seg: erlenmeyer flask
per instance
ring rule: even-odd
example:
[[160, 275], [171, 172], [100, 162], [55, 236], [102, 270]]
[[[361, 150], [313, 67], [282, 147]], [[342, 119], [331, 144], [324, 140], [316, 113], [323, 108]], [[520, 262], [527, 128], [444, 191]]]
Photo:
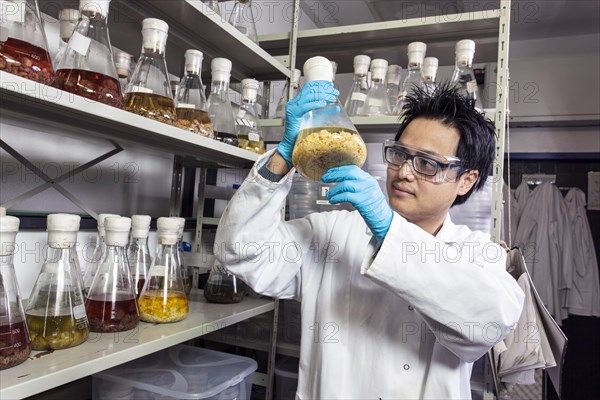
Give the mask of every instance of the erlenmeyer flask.
[[[297, 94], [299, 90], [299, 82], [301, 75], [301, 71], [298, 69], [294, 69], [292, 72], [292, 76], [289, 83], [289, 87], [287, 81], [284, 88], [281, 98], [280, 98], [275, 111], [275, 118], [281, 118], [285, 120], [285, 106], [288, 101], [294, 98]], [[290, 85], [291, 87], [291, 97], [290, 95]]]
[[107, 251], [99, 267], [85, 302], [85, 307], [89, 322], [91, 331], [98, 332], [117, 332], [133, 329], [139, 323], [139, 313], [135, 293], [130, 274], [129, 265], [127, 260], [125, 247], [128, 243], [129, 232], [131, 227], [131, 219], [126, 217], [108, 217], [105, 222]]
[[[325, 107], [307, 112], [302, 118], [301, 126], [292, 155], [292, 162], [300, 174], [309, 179], [320, 182], [322, 175], [332, 168], [344, 165], [353, 165], [362, 166], [366, 160], [367, 152], [366, 145], [342, 107], [338, 99], [335, 103], [330, 103]], [[321, 80], [332, 81], [332, 72], [331, 63], [326, 58], [318, 56], [306, 61], [303, 68], [307, 81], [306, 85], [311, 85], [313, 81]]]
[[213, 129], [216, 139], [220, 141], [234, 146], [238, 146], [238, 139], [236, 133], [233, 112], [228, 92], [230, 76], [232, 65], [230, 60], [223, 58], [214, 58], [211, 62], [211, 70], [212, 76], [211, 91], [208, 100], [208, 109], [211, 120], [213, 124]]
[[87, 339], [89, 332], [89, 324], [85, 310], [84, 299], [81, 289], [79, 273], [73, 261], [72, 253], [76, 245], [80, 219], [78, 215], [60, 214], [50, 214], [47, 219], [48, 239], [48, 254], [33, 288], [25, 313], [32, 340], [32, 349], [37, 350], [54, 350], [72, 347], [82, 343]]
[[407, 75], [404, 80], [402, 87], [402, 89], [392, 112], [395, 115], [399, 115], [402, 113], [402, 109], [404, 105], [404, 99], [407, 95], [411, 94], [416, 90], [424, 90], [426, 89], [422, 73], [422, 67], [427, 47], [425, 43], [419, 42], [413, 42], [408, 45], [408, 57], [409, 61]]
[[239, 143], [239, 147], [259, 154], [264, 154], [266, 150], [259, 125], [258, 112], [256, 106], [256, 102], [259, 85], [258, 81], [251, 79], [243, 79], [241, 83], [242, 85], [242, 103], [236, 116], [236, 124]]
[[392, 110], [396, 104], [398, 97], [400, 93], [400, 85], [402, 69], [401, 65], [392, 64], [394, 65], [389, 65], [387, 75], [386, 82], [387, 88], [386, 88], [388, 100], [391, 108]]
[[126, 91], [131, 75], [133, 67], [132, 64], [132, 56], [129, 54], [120, 50], [114, 49], [114, 60], [118, 76], [121, 91], [124, 95]]
[[0, 215], [0, 370], [12, 367], [21, 363], [27, 359], [31, 351], [31, 340], [25, 317], [13, 262], [15, 247], [15, 241], [20, 222], [18, 218], [10, 216]]
[[176, 111], [179, 127], [194, 133], [210, 138], [214, 138], [212, 123], [209, 116], [205, 94], [205, 88], [201, 79], [201, 73], [203, 57], [203, 53], [197, 50], [186, 50], [185, 57], [185, 65], [186, 73], [180, 84], [176, 101]]
[[141, 54], [126, 91], [124, 109], [137, 114], [163, 122], [174, 125], [177, 119], [175, 113], [174, 101], [170, 87], [165, 56], [166, 42], [168, 35], [168, 24], [161, 20], [152, 18], [143, 19], [142, 26], [143, 43]]
[[258, 37], [255, 23], [254, 12], [252, 8], [251, 0], [236, 0], [232, 13], [228, 22], [244, 35], [254, 42], [258, 44]]
[[183, 234], [185, 226], [185, 218], [177, 217], [173, 217], [178, 221], [179, 225], [178, 235], [177, 252], [178, 262], [180, 266], [180, 270], [185, 293], [189, 295], [192, 285], [192, 276], [185, 261], [183, 246]]
[[91, 254], [85, 254], [84, 257], [86, 260], [86, 267], [83, 273], [83, 292], [86, 297], [97, 271], [98, 266], [103, 259], [106, 252], [105, 233], [105, 220], [109, 217], [117, 217], [120, 215], [104, 213], [98, 215], [97, 224], [97, 236], [95, 246]]
[[156, 255], [149, 270], [147, 279], [138, 301], [140, 312], [140, 319], [145, 322], [160, 323], [166, 323], [179, 321], [185, 319], [189, 311], [187, 298], [183, 284], [177, 254], [178, 234], [180, 223], [174, 218], [160, 217], [157, 223], [158, 244]]
[[48, 47], [43, 25], [40, 16], [37, 0], [1, 0], [0, 5], [0, 69], [19, 76], [49, 85], [54, 82], [55, 76]]
[[359, 115], [369, 116], [386, 115], [390, 115], [390, 107], [388, 99], [385, 80], [388, 66], [388, 62], [383, 59], [375, 59], [371, 61], [371, 70], [372, 84], [368, 92], [364, 103], [362, 107], [359, 111]]
[[451, 80], [460, 90], [462, 94], [472, 102], [476, 108], [482, 109], [481, 100], [479, 96], [477, 83], [474, 76], [472, 64], [475, 51], [475, 41], [467, 39], [457, 42], [455, 47], [456, 63], [454, 72]]
[[80, 16], [79, 9], [74, 9], [69, 8], [63, 9], [59, 12], [59, 34], [60, 36], [59, 49], [53, 59], [53, 65], [57, 66], [64, 55], [68, 47], [68, 43], [77, 25]]
[[64, 55], [56, 67], [56, 79], [55, 86], [66, 91], [119, 108], [123, 107], [123, 99], [113, 58], [107, 23], [110, 0], [80, 0], [80, 19], [70, 39]]
[[437, 86], [436, 82], [436, 78], [438, 66], [438, 59], [434, 57], [425, 57], [423, 64], [423, 75], [424, 81], [427, 91], [430, 95], [434, 93]]
[[366, 77], [369, 69], [370, 57], [366, 55], [358, 55], [354, 57], [353, 63], [354, 71], [353, 83], [344, 105], [346, 111], [349, 116], [356, 116], [363, 105], [367, 95], [368, 89], [366, 86]]
[[213, 12], [220, 16], [221, 14], [220, 10], [219, 1], [217, 0], [202, 0], [203, 3], [207, 5], [210, 10], [215, 11]]
[[132, 215], [132, 226], [131, 237], [128, 249], [128, 260], [132, 282], [135, 292], [136, 298], [138, 298], [145, 283], [148, 270], [152, 261], [149, 250], [148, 243], [148, 239], [151, 220], [151, 217], [147, 215]]

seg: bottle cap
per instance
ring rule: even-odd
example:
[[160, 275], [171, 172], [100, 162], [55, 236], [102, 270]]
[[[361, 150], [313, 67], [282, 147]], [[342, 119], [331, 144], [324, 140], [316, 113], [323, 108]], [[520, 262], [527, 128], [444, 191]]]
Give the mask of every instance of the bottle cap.
[[357, 75], [365, 75], [368, 73], [369, 65], [371, 61], [370, 57], [366, 55], [356, 55], [353, 60], [354, 73]]
[[71, 214], [63, 214], [60, 213], [56, 214], [52, 214], [48, 215], [47, 220], [48, 244], [50, 247], [57, 248], [64, 248], [73, 247], [76, 243], [81, 218], [77, 215]]
[[18, 218], [12, 216], [0, 215], [0, 255], [3, 256], [13, 254], [15, 250], [15, 246], [14, 246], [20, 222]]
[[371, 62], [371, 67], [370, 67], [372, 75], [371, 77], [373, 81], [374, 80], [383, 81], [386, 77], [388, 65], [388, 61], [384, 59], [373, 59]]
[[399, 86], [400, 84], [402, 67], [399, 65], [394, 64], [388, 66], [387, 78], [387, 82], [390, 84], [392, 83], [397, 85]]
[[184, 56], [185, 58], [185, 68], [186, 72], [200, 73], [202, 65], [203, 59], [203, 52], [193, 49], [187, 49]]
[[115, 50], [113, 47], [114, 53], [113, 57], [118, 75], [121, 76], [128, 76], [130, 72], [131, 60], [132, 56], [129, 54], [119, 50]]
[[471, 64], [472, 62], [475, 51], [475, 42], [472, 40], [466, 39], [460, 41], [456, 43], [455, 50], [456, 60], [458, 64]]
[[409, 64], [422, 64], [424, 58], [426, 53], [427, 45], [422, 42], [413, 42], [408, 45], [408, 50], [407, 55], [408, 53]]
[[105, 18], [108, 14], [110, 2], [112, 0], [80, 0], [80, 4], [79, 8], [82, 12], [85, 11], [89, 11], [93, 13], [97, 13], [103, 15]]
[[320, 56], [316, 56], [309, 59], [304, 63], [303, 67], [303, 71], [307, 81], [324, 80], [331, 82], [333, 81], [333, 74], [332, 65], [330, 61], [324, 57]]
[[98, 215], [97, 224], [99, 235], [100, 237], [104, 238], [105, 236], [105, 219], [108, 217], [117, 217], [120, 215], [105, 213], [103, 213]]
[[254, 79], [243, 79], [241, 83], [242, 85], [242, 98], [251, 101], [256, 101], [259, 88], [259, 82]]
[[143, 48], [161, 52], [161, 54], [165, 50], [169, 27], [167, 23], [159, 19], [153, 18], [145, 18], [142, 22]]
[[105, 241], [107, 245], [112, 246], [126, 246], [128, 242], [128, 238], [131, 225], [131, 219], [127, 217], [107, 217], [105, 220], [106, 237]]
[[211, 68], [212, 80], [214, 81], [229, 82], [232, 67], [232, 63], [229, 59], [223, 58], [214, 58], [211, 62]]
[[158, 240], [159, 244], [165, 244], [172, 245], [177, 243], [178, 239], [178, 235], [180, 223], [176, 218], [164, 217], [160, 217], [157, 221], [157, 228]]
[[132, 223], [132, 232], [131, 234], [133, 238], [147, 238], [149, 234], [151, 219], [150, 215], [134, 215], [131, 217]]
[[291, 82], [295, 84], [299, 84], [299, 81], [302, 73], [301, 70], [297, 69], [295, 69], [292, 71]]
[[59, 12], [59, 16], [60, 36], [63, 40], [68, 40], [71, 36], [76, 26], [80, 16], [80, 11], [77, 9], [66, 8], [68, 9], [63, 9]]

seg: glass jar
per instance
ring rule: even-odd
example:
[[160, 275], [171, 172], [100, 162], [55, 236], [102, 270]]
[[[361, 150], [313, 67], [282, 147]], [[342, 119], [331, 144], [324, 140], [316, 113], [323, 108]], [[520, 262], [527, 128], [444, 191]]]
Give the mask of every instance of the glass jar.
[[218, 262], [214, 264], [211, 270], [206, 284], [204, 290], [204, 296], [208, 302], [225, 304], [240, 303], [244, 298], [247, 291], [246, 284], [228, 271]]

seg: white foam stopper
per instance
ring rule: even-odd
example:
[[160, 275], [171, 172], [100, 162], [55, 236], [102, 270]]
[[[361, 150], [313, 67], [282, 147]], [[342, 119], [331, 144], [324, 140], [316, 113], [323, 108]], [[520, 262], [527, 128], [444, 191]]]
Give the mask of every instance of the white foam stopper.
[[170, 245], [176, 244], [178, 240], [178, 235], [180, 227], [180, 223], [177, 218], [165, 217], [160, 217], [157, 221], [157, 230], [158, 240], [159, 244], [163, 244]]
[[331, 82], [333, 81], [333, 72], [332, 65], [330, 61], [324, 57], [320, 56], [316, 56], [307, 60], [304, 64], [303, 69], [304, 75], [307, 81], [323, 80]]
[[422, 64], [424, 58], [426, 53], [427, 45], [422, 42], [413, 42], [408, 45], [408, 50], [407, 55], [408, 53], [409, 64]]
[[127, 217], [108, 217], [105, 221], [106, 238], [105, 241], [108, 246], [126, 246], [128, 242], [129, 233], [131, 226], [131, 219]]
[[118, 75], [122, 76], [126, 76], [129, 74], [131, 65], [132, 56], [125, 52], [119, 50], [115, 50], [113, 57], [117, 71]]
[[0, 256], [6, 256], [14, 253], [15, 249], [15, 244], [16, 236], [18, 232], [20, 221], [18, 218], [12, 216], [8, 216], [4, 215], [0, 215]]
[[456, 60], [458, 64], [467, 65], [471, 65], [474, 56], [475, 50], [475, 42], [472, 40], [466, 39], [460, 41], [456, 43], [455, 50]]
[[57, 248], [66, 248], [73, 247], [77, 241], [77, 234], [79, 230], [81, 217], [73, 214], [65, 214], [59, 213], [57, 214], [52, 214], [48, 215], [47, 220], [48, 244], [50, 247]]
[[203, 57], [203, 52], [193, 49], [187, 49], [184, 56], [185, 60], [185, 68], [186, 72], [190, 72], [198, 74], [200, 73], [202, 67]]
[[388, 61], [384, 59], [373, 59], [371, 62], [371, 66], [370, 68], [372, 73], [371, 78], [372, 80], [383, 81], [386, 77], [388, 65]]
[[77, 9], [66, 8], [68, 9], [63, 9], [59, 12], [59, 16], [60, 36], [63, 40], [68, 40], [71, 36], [76, 26], [80, 16], [80, 11]]
[[172, 217], [177, 220], [179, 224], [178, 235], [178, 236], [180, 239], [183, 235], [183, 233], [185, 226], [186, 219], [181, 217]]
[[106, 213], [102, 213], [98, 215], [97, 223], [98, 231], [100, 237], [103, 238], [105, 237], [105, 219], [109, 217], [117, 217], [120, 215], [114, 214]]
[[301, 70], [297, 69], [295, 69], [292, 71], [291, 82], [294, 84], [299, 84], [299, 81], [302, 73]]
[[232, 67], [232, 63], [229, 59], [223, 58], [214, 58], [211, 62], [211, 67], [212, 81], [229, 82]]
[[6, 214], [6, 208], [2, 207], [0, 207], [0, 216], [5, 216]]
[[134, 215], [131, 217], [132, 223], [132, 230], [131, 234], [133, 238], [147, 238], [149, 234], [150, 227], [151, 221], [151, 217], [148, 215]]
[[353, 60], [353, 62], [354, 74], [362, 76], [367, 74], [368, 72], [371, 59], [368, 55], [356, 55]]
[[399, 86], [400, 84], [402, 67], [399, 65], [393, 64], [388, 66], [387, 78], [387, 82], [395, 84]]
[[437, 72], [439, 62], [437, 58], [435, 57], [426, 57], [423, 62], [423, 76], [431, 78], [431, 80], [435, 80], [435, 79]]
[[241, 83], [242, 85], [242, 98], [249, 101], [256, 101], [259, 88], [259, 82], [254, 79], [243, 79]]
[[161, 54], [165, 50], [169, 27], [167, 23], [159, 19], [153, 18], [147, 18], [142, 21], [143, 49], [148, 49], [161, 52]]
[[94, 13], [98, 13], [106, 17], [108, 14], [110, 3], [111, 0], [80, 0], [80, 5], [79, 9], [83, 12], [84, 11], [89, 11]]

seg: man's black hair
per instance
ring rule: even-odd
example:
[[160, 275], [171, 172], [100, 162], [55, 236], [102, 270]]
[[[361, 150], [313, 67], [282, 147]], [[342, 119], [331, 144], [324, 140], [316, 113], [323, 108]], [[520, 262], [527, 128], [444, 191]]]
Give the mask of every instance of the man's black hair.
[[460, 134], [456, 157], [461, 158], [461, 166], [463, 174], [466, 170], [479, 170], [479, 179], [465, 195], [457, 196], [452, 206], [464, 203], [474, 191], [482, 189], [485, 184], [487, 177], [491, 174], [495, 153], [495, 127], [493, 122], [485, 118], [483, 114], [474, 108], [474, 103], [460, 92], [458, 88], [450, 83], [445, 83], [439, 85], [433, 93], [429, 95], [424, 89], [417, 89], [407, 96], [403, 108], [403, 119], [395, 138], [397, 142], [406, 128], [414, 119], [421, 118], [437, 121], [450, 128], [455, 128]]

